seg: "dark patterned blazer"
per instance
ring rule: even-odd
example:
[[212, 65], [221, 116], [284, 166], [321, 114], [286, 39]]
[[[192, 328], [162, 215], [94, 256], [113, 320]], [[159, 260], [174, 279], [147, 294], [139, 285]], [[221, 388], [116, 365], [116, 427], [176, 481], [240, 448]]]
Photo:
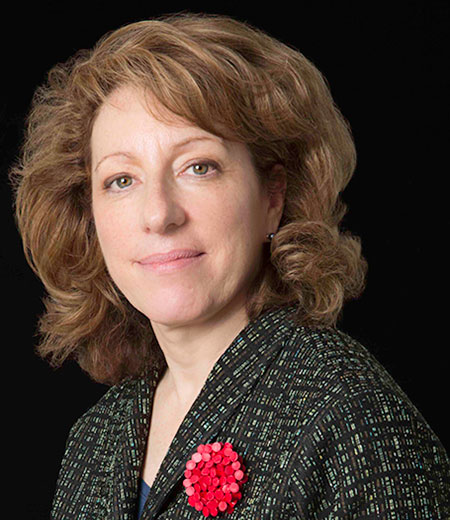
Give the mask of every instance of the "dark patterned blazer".
[[[229, 441], [244, 461], [248, 479], [242, 487], [242, 496], [231, 514], [219, 513], [218, 517], [240, 520], [299, 519], [351, 519], [434, 520], [450, 518], [450, 461], [442, 445], [421, 415], [394, 381], [367, 350], [356, 341], [337, 329], [309, 329], [295, 323], [295, 305], [266, 312], [243, 329], [215, 364], [200, 393], [185, 417], [161, 465], [150, 492], [141, 519], [198, 519], [206, 517], [189, 503], [183, 482], [187, 462], [200, 444]], [[76, 422], [69, 435], [52, 508], [52, 520], [136, 520], [138, 490], [150, 421], [153, 393], [160, 374], [155, 371], [153, 375], [139, 380], [129, 380], [108, 390], [98, 403]]]

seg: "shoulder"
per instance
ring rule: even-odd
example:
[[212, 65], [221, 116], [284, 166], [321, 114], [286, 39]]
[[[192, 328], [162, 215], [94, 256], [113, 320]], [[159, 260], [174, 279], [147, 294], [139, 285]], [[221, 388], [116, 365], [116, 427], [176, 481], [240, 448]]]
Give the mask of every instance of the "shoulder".
[[52, 518], [87, 518], [92, 508], [101, 507], [97, 499], [97, 493], [113, 478], [111, 473], [115, 455], [117, 451], [117, 443], [121, 437], [126, 419], [133, 407], [139, 392], [139, 386], [144, 384], [144, 380], [129, 380], [111, 388], [88, 410], [74, 423], [68, 435], [56, 486], [52, 509]]
[[394, 394], [408, 406], [413, 407], [406, 394], [389, 373], [369, 350], [357, 340], [346, 333], [336, 328], [311, 328], [300, 326], [291, 318], [288, 322], [287, 333], [285, 339], [285, 347], [282, 352], [283, 361], [288, 364], [293, 375], [291, 396], [295, 399], [298, 395], [294, 390], [302, 393], [307, 390], [321, 400], [326, 397], [326, 402], [332, 406], [356, 396], [381, 393]]
[[[303, 496], [320, 492], [327, 507], [340, 509], [357, 517], [366, 517], [374, 507], [384, 508], [401, 513], [434, 511], [437, 518], [442, 518], [438, 513], [450, 499], [450, 462], [445, 449], [424, 418], [387, 371], [365, 347], [347, 334], [335, 329], [312, 330], [293, 325], [283, 353], [293, 375], [290, 382], [290, 391], [287, 397], [296, 425], [295, 432], [290, 444], [291, 493], [294, 501], [304, 514]], [[324, 476], [330, 484], [328, 489], [323, 488], [321, 483]]]
[[[346, 427], [367, 431], [387, 425], [399, 432], [403, 431], [405, 425], [418, 436], [439, 444], [439, 441], [421, 413], [411, 401], [406, 393], [370, 351], [356, 339], [337, 328], [313, 329], [300, 326], [290, 320], [289, 332], [285, 338], [285, 346], [282, 350], [279, 364], [287, 367], [284, 371], [289, 390], [286, 395], [286, 399], [297, 420], [302, 431], [324, 427], [325, 422], [329, 425], [334, 421], [344, 427], [343, 421], [348, 423]], [[352, 417], [357, 424], [349, 422]]]
[[110, 387], [102, 397], [90, 408], [82, 415], [78, 418], [71, 428], [67, 440], [66, 450], [70, 450], [80, 443], [85, 442], [95, 438], [98, 443], [103, 437], [108, 436], [117, 428], [119, 429], [125, 417], [129, 414], [139, 392], [139, 387], [143, 385], [143, 380], [139, 379], [127, 380], [117, 385]]

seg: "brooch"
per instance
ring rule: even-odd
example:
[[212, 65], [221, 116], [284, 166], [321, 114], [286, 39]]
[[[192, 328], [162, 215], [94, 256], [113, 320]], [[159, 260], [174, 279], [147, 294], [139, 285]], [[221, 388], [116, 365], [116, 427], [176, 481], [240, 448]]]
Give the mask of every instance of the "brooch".
[[211, 444], [202, 444], [198, 446], [197, 450], [186, 464], [183, 483], [188, 499], [188, 503], [197, 510], [202, 512], [205, 517], [211, 516], [215, 517], [221, 512], [232, 513], [236, 502], [242, 498], [241, 486], [248, 480], [242, 458], [233, 448], [232, 444], [228, 443], [215, 442]]

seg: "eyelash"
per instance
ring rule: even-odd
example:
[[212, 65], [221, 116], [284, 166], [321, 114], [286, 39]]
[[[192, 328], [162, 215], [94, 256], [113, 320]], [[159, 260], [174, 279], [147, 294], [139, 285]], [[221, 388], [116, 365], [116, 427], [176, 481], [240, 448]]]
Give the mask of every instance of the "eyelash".
[[[220, 168], [218, 164], [214, 161], [208, 160], [196, 160], [186, 167], [186, 170], [193, 167], [198, 165], [203, 166], [208, 166], [208, 172], [211, 168], [218, 173], [220, 172]], [[122, 174], [104, 182], [104, 188], [106, 190], [111, 189], [113, 184], [117, 181], [124, 178], [128, 178], [132, 180], [132, 176], [126, 174]], [[201, 178], [208, 178], [215, 174], [208, 174], [201, 175], [194, 175], [194, 177]], [[119, 191], [121, 189], [118, 187]]]

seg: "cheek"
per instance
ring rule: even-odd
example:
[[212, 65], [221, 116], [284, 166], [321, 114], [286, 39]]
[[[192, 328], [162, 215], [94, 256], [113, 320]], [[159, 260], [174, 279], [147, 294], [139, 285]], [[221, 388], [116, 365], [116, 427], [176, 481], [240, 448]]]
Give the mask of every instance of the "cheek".
[[222, 228], [227, 227], [230, 233], [239, 231], [245, 228], [254, 229], [255, 224], [261, 223], [261, 214], [262, 206], [245, 186], [240, 189], [224, 190], [214, 193], [214, 195], [199, 201], [194, 205], [197, 217], [197, 221], [201, 218], [205, 220], [205, 225], [213, 226], [217, 228]]
[[229, 227], [229, 232], [239, 234], [241, 239], [251, 241], [257, 237], [264, 226], [263, 209], [262, 201], [253, 196], [251, 192], [242, 192], [239, 197], [236, 197], [231, 200], [229, 205], [223, 213], [222, 218], [223, 222]]
[[254, 260], [255, 255], [259, 254], [264, 235], [265, 223], [263, 216], [263, 207], [262, 202], [258, 200], [247, 190], [233, 190], [232, 194], [223, 191], [219, 196], [209, 199], [207, 204], [197, 206], [195, 219], [197, 223], [205, 218], [204, 230], [207, 229], [207, 237], [209, 245], [217, 254], [217, 262], [224, 264], [222, 268], [230, 269], [230, 264], [238, 270], [242, 269], [243, 265]]
[[130, 218], [130, 214], [123, 210], [117, 211], [117, 208], [112, 208], [108, 205], [97, 203], [93, 200], [93, 213], [97, 236], [106, 262], [107, 264], [127, 251], [127, 245], [130, 239], [130, 229], [132, 229]]

